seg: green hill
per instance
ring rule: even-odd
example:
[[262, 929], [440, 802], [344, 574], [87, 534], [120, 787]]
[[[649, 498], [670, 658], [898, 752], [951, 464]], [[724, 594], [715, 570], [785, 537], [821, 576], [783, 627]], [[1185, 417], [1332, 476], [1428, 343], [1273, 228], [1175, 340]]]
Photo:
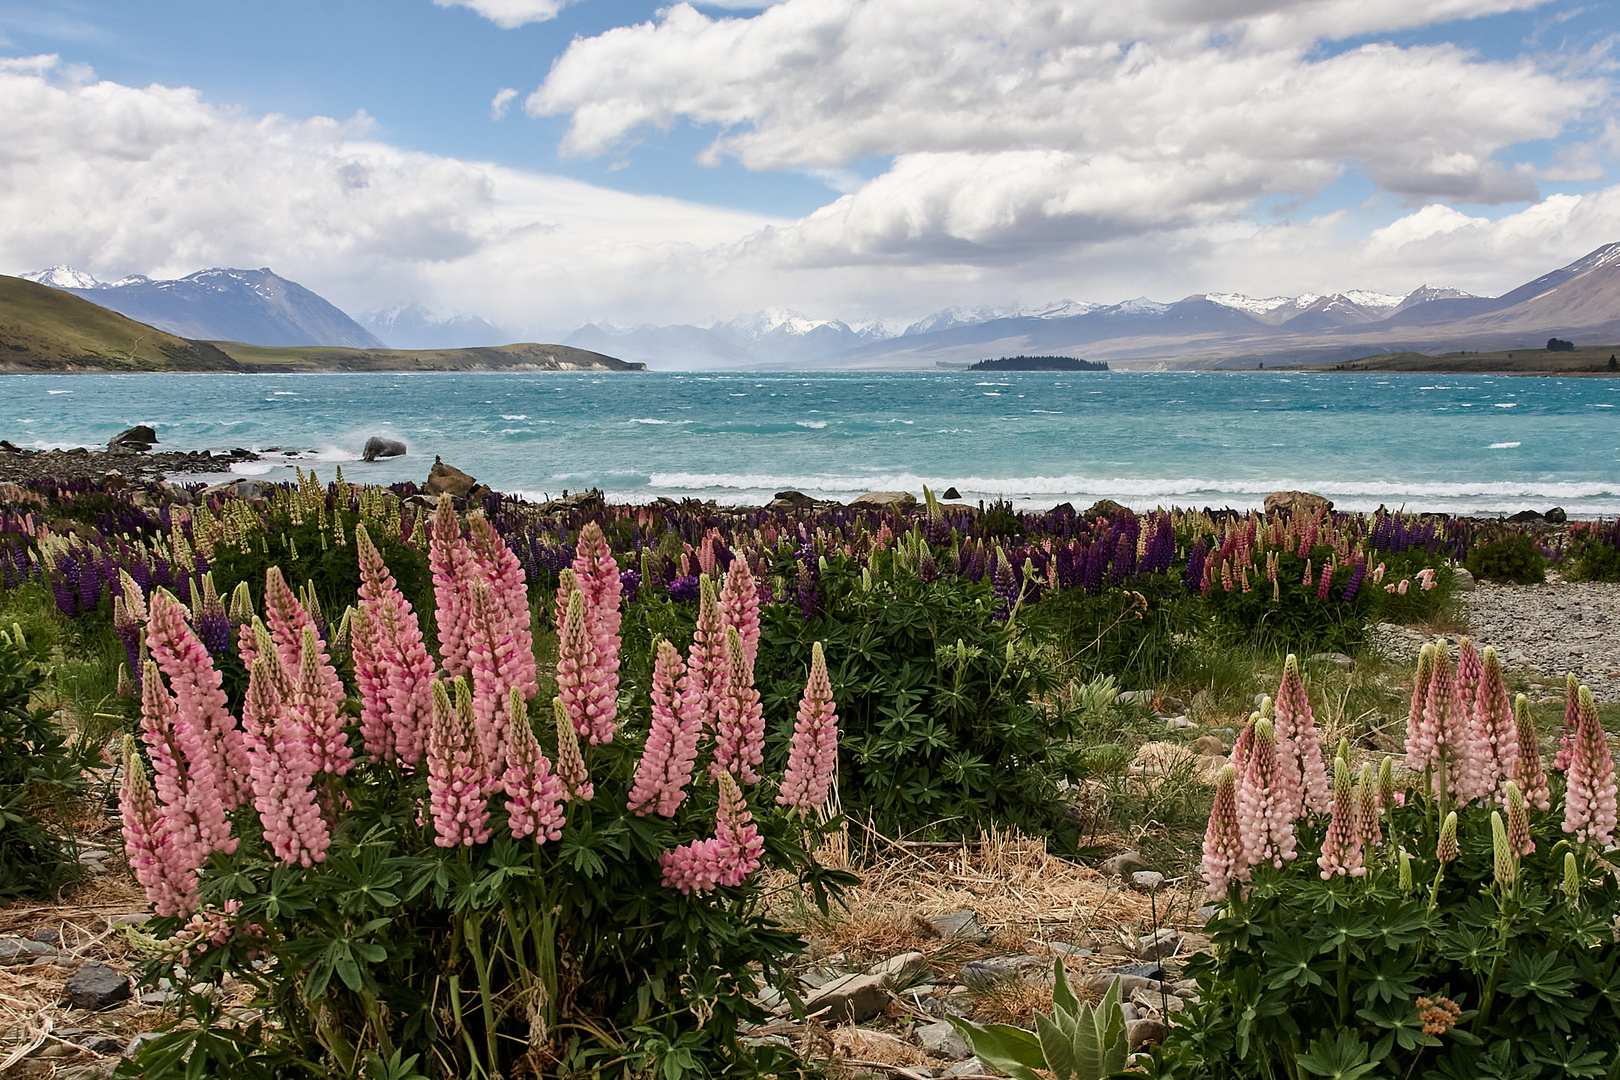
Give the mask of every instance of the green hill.
[[87, 371], [239, 371], [243, 368], [214, 345], [184, 339], [135, 321], [66, 292], [19, 278], [0, 275], [0, 372]]
[[227, 355], [244, 370], [260, 372], [343, 372], [464, 370], [471, 371], [646, 371], [644, 363], [626, 361], [587, 350], [559, 345], [522, 343], [493, 347], [428, 350], [361, 349], [315, 346], [269, 347], [222, 341], [206, 343]]
[[1435, 355], [1407, 352], [1383, 354], [1330, 364], [1304, 365], [1288, 365], [1298, 370], [1456, 374], [1554, 375], [1620, 375], [1620, 362], [1614, 359], [1620, 352], [1620, 345], [1581, 346], [1573, 350], [1552, 352], [1542, 348], [1523, 348], [1490, 352], [1453, 352]]

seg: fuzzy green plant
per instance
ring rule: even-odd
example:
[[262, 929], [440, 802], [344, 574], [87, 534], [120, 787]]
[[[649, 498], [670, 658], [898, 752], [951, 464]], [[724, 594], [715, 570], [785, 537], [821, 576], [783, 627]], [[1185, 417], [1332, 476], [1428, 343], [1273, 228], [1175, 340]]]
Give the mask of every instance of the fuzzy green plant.
[[1129, 1050], [1121, 1002], [1121, 982], [1115, 979], [1095, 1007], [1075, 996], [1060, 958], [1054, 963], [1053, 1013], [1035, 1015], [1035, 1033], [1008, 1025], [980, 1025], [954, 1016], [948, 1019], [981, 1060], [1015, 1080], [1042, 1080], [1043, 1072], [1058, 1080], [1100, 1080], [1124, 1070]]

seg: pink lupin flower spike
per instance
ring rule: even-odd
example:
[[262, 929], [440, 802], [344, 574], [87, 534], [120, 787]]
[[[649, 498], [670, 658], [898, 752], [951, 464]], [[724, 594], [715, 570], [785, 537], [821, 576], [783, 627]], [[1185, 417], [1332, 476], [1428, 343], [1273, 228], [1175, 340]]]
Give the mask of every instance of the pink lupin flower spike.
[[472, 556], [462, 533], [450, 496], [442, 495], [433, 519], [429, 537], [429, 564], [434, 584], [436, 621], [441, 657], [441, 666], [446, 676], [452, 678], [469, 674], [464, 633], [470, 611], [470, 587], [473, 576], [471, 566]]
[[1525, 695], [1519, 693], [1515, 700], [1515, 723], [1518, 745], [1514, 778], [1528, 804], [1543, 812], [1551, 809], [1549, 782], [1540, 757], [1539, 734]]
[[1216, 901], [1225, 900], [1233, 881], [1247, 878], [1250, 871], [1243, 854], [1243, 838], [1238, 821], [1236, 775], [1235, 767], [1229, 764], [1222, 767], [1216, 786], [1214, 801], [1203, 847], [1202, 869], [1209, 896]]
[[728, 570], [718, 598], [718, 606], [722, 624], [736, 629], [741, 638], [748, 679], [752, 683], [761, 630], [758, 591], [745, 558], [740, 557], [733, 560]]
[[1238, 807], [1240, 829], [1244, 843], [1244, 860], [1251, 867], [1269, 862], [1277, 868], [1296, 857], [1295, 820], [1289, 811], [1291, 800], [1288, 794], [1278, 790], [1280, 770], [1276, 732], [1271, 721], [1261, 718], [1253, 722], [1255, 733], [1245, 772], [1240, 781]]
[[506, 684], [521, 688], [526, 701], [538, 692], [537, 673], [534, 656], [528, 593], [523, 569], [516, 556], [511, 552], [494, 527], [480, 511], [469, 515], [469, 549], [477, 576], [488, 583], [494, 594], [504, 630], [513, 639], [504, 671]]
[[711, 774], [717, 778], [721, 771], [730, 772], [744, 783], [757, 783], [760, 777], [755, 767], [763, 763], [764, 723], [760, 696], [752, 685], [740, 636], [735, 627], [726, 627], [728, 676], [719, 703], [714, 759], [710, 767]]
[[1327, 880], [1336, 874], [1357, 877], [1364, 875], [1361, 831], [1358, 825], [1359, 808], [1350, 779], [1349, 768], [1342, 757], [1335, 757], [1331, 820], [1318, 862], [1323, 880]]
[[1494, 647], [1486, 646], [1480, 666], [1476, 692], [1473, 696], [1474, 742], [1482, 765], [1479, 797], [1492, 796], [1502, 807], [1506, 805], [1505, 782], [1516, 775], [1519, 751], [1518, 734], [1513, 711], [1505, 685], [1501, 661]]
[[1306, 811], [1319, 815], [1329, 812], [1332, 798], [1326, 774], [1316, 726], [1296, 656], [1288, 653], [1275, 704], [1275, 728], [1278, 746], [1280, 775], [1289, 799], [1288, 809], [1296, 820]]
[[676, 647], [666, 639], [659, 639], [651, 689], [651, 726], [626, 807], [640, 817], [654, 810], [663, 817], [672, 816], [683, 800], [696, 758], [698, 738], [702, 728], [702, 716], [683, 719], [681, 685], [685, 678], [685, 666]]
[[279, 568], [272, 566], [267, 570], [265, 600], [266, 618], [277, 653], [285, 670], [292, 676], [298, 672], [303, 661], [303, 630], [308, 629], [315, 633], [320, 664], [319, 674], [324, 695], [340, 705], [347, 695], [314, 619], [282, 576]]
[[[152, 596], [146, 639], [151, 655], [168, 678], [178, 710], [188, 732], [194, 732], [196, 748], [187, 750], [187, 765], [198, 781], [218, 788], [209, 798], [217, 798], [228, 811], [247, 802], [247, 757], [240, 727], [229, 712], [221, 675], [208, 652], [187, 622], [187, 609], [161, 588]], [[218, 837], [209, 842], [217, 848]]]
[[594, 799], [594, 787], [589, 778], [575, 727], [560, 697], [553, 700], [558, 739], [558, 759], [556, 765], [556, 772], [570, 798], [584, 803]]
[[345, 775], [352, 766], [353, 752], [347, 741], [341, 709], [345, 700], [339, 683], [336, 695], [332, 690], [335, 674], [312, 626], [306, 626], [302, 632], [302, 651], [292, 701], [307, 726], [308, 746], [315, 769], [333, 776]]
[[1569, 770], [1573, 752], [1574, 736], [1579, 717], [1579, 684], [1574, 672], [1566, 673], [1566, 707], [1563, 727], [1560, 738], [1560, 745], [1553, 762], [1554, 771], [1565, 772]]
[[715, 835], [677, 848], [660, 856], [664, 884], [686, 894], [711, 891], [717, 886], [737, 886], [759, 865], [763, 844], [739, 789], [728, 772], [719, 777], [719, 801]]
[[307, 867], [324, 860], [331, 834], [320, 811], [312, 784], [317, 770], [309, 746], [307, 717], [283, 696], [274, 654], [257, 657], [252, 668], [243, 706], [245, 736], [249, 747], [254, 803], [273, 854], [282, 861]]
[[1433, 643], [1425, 643], [1421, 649], [1415, 675], [1407, 725], [1406, 751], [1408, 768], [1416, 772], [1421, 772], [1436, 768], [1441, 764], [1438, 735], [1430, 723], [1427, 709], [1429, 684], [1433, 674], [1435, 650]]
[[[213, 848], [207, 836], [229, 828], [217, 799], [200, 799], [192, 790], [192, 778], [187, 770], [176, 703], [163, 684], [156, 662], [148, 660], [143, 673], [141, 731], [153, 768], [153, 784], [161, 821], [156, 833], [163, 841], [158, 850], [164, 862], [164, 875], [185, 900], [185, 913], [194, 908], [197, 885], [197, 872]], [[199, 812], [206, 818], [199, 823]]]
[[1459, 640], [1457, 648], [1457, 679], [1460, 693], [1465, 705], [1471, 714], [1483, 673], [1483, 664], [1480, 654], [1469, 637], [1465, 636]]
[[1434, 792], [1438, 795], [1444, 783], [1452, 799], [1467, 801], [1477, 783], [1477, 759], [1470, 733], [1471, 726], [1465, 713], [1447, 643], [1442, 639], [1435, 644], [1433, 669], [1428, 688], [1428, 701], [1425, 708], [1426, 725], [1435, 732], [1438, 761], [1433, 779]]
[[1357, 807], [1356, 824], [1362, 843], [1363, 855], [1375, 849], [1383, 840], [1379, 809], [1378, 783], [1370, 763], [1365, 763], [1358, 776], [1355, 792]]
[[597, 666], [591, 680], [601, 686], [603, 698], [616, 701], [618, 691], [621, 641], [620, 634], [623, 587], [619, 568], [598, 525], [591, 521], [581, 529], [572, 568], [580, 590], [585, 598], [586, 627], [593, 639], [597, 656]]
[[493, 832], [488, 822], [489, 780], [471, 713], [471, 700], [464, 683], [457, 683], [457, 702], [452, 705], [448, 688], [441, 680], [433, 683], [433, 726], [428, 755], [429, 804], [435, 833], [435, 844], [442, 847], [470, 846], [487, 842]]
[[1510, 847], [1520, 857], [1534, 853], [1535, 845], [1531, 837], [1526, 806], [1517, 786], [1513, 781], [1509, 780], [1504, 783], [1507, 817], [1507, 833]]
[[797, 715], [788, 762], [776, 803], [798, 809], [802, 816], [826, 804], [836, 771], [839, 730], [832, 690], [821, 643], [813, 643], [810, 671]]
[[1615, 763], [1599, 718], [1594, 700], [1588, 688], [1580, 685], [1578, 692], [1578, 710], [1565, 798], [1566, 809], [1563, 830], [1580, 843], [1593, 845], [1600, 849], [1613, 842], [1617, 821], [1617, 792]]
[[707, 575], [699, 577], [700, 593], [699, 612], [688, 656], [687, 669], [692, 706], [704, 716], [706, 724], [713, 726], [718, 720], [719, 705], [729, 673], [729, 660], [726, 654], [725, 628], [720, 616], [713, 582]]
[[[120, 792], [121, 830], [131, 870], [159, 916], [178, 916], [195, 909], [197, 882], [195, 872], [174, 865], [170, 857], [164, 819], [152, 790], [149, 778], [132, 737], [124, 736], [124, 772]], [[170, 877], [176, 869], [179, 876]]]
[[380, 760], [393, 757], [405, 765], [415, 765], [422, 760], [432, 723], [431, 683], [434, 671], [415, 612], [400, 590], [362, 523], [356, 526], [356, 545], [361, 575], [359, 611], [351, 629], [354, 669], [361, 700], [361, 734], [370, 753]]
[[551, 770], [551, 764], [537, 744], [520, 689], [513, 688], [510, 696], [507, 728], [510, 736], [504, 780], [510, 831], [515, 840], [532, 834], [537, 844], [560, 839], [565, 818], [563, 805], [566, 795], [562, 782]]
[[617, 701], [609, 696], [609, 687], [594, 680], [599, 671], [594, 640], [589, 632], [585, 616], [585, 601], [582, 593], [577, 589], [570, 594], [566, 614], [560, 626], [557, 669], [558, 699], [566, 709], [578, 736], [589, 740], [593, 744], [610, 742], [616, 730]]

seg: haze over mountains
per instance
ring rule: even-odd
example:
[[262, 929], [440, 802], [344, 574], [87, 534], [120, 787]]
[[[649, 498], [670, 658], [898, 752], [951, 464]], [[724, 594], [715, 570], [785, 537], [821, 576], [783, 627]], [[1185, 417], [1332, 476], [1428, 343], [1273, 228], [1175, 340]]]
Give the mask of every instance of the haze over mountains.
[[[1620, 340], [1620, 244], [1616, 242], [1495, 298], [1475, 296], [1452, 289], [1424, 286], [1405, 294], [1363, 290], [1266, 298], [1211, 292], [1168, 303], [1139, 298], [1110, 306], [1069, 300], [1027, 308], [947, 308], [916, 321], [874, 320], [853, 323], [812, 319], [778, 307], [708, 326], [686, 325], [621, 327], [606, 323], [584, 325], [562, 343], [659, 368], [908, 368], [963, 365], [988, 356], [1036, 353], [1081, 356], [1126, 367], [1251, 367], [1261, 363], [1329, 363], [1391, 351], [1435, 352], [1543, 347], [1550, 335], [1594, 345]], [[267, 270], [211, 269], [170, 282], [134, 277], [106, 284], [66, 266], [25, 275], [185, 338], [271, 345], [341, 345], [360, 348], [439, 349], [497, 345], [516, 336], [474, 315], [437, 316], [417, 302], [370, 313], [361, 325], [312, 292]]]

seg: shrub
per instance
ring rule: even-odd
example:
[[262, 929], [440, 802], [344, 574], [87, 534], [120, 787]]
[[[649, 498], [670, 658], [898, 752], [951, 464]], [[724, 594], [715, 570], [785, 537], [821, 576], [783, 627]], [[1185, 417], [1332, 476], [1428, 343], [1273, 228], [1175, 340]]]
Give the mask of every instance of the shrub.
[[32, 695], [46, 680], [43, 666], [49, 655], [43, 643], [31, 644], [18, 626], [0, 633], [0, 897], [20, 896], [50, 900], [62, 886], [79, 876], [80, 868], [70, 844], [50, 830], [40, 818], [41, 811], [82, 785], [77, 768], [49, 710], [32, 706]]
[[1505, 533], [1496, 535], [1471, 550], [1465, 564], [1473, 575], [1487, 580], [1517, 584], [1534, 584], [1546, 582], [1547, 559], [1531, 536], [1524, 533]]
[[1620, 520], [1609, 524], [1598, 522], [1582, 528], [1572, 529], [1574, 563], [1572, 576], [1582, 580], [1610, 582], [1620, 582]]

